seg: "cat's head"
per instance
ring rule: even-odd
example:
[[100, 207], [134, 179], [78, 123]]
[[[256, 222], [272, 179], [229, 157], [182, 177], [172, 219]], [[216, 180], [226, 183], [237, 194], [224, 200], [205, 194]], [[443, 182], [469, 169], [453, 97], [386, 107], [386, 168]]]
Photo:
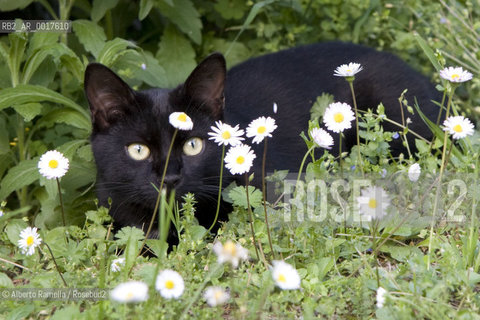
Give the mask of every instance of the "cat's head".
[[119, 225], [141, 225], [149, 222], [158, 193], [153, 185], [158, 189], [175, 129], [169, 123], [169, 115], [173, 112], [184, 112], [191, 117], [194, 124], [192, 130], [186, 131], [179, 130], [173, 144], [165, 177], [165, 185], [169, 191], [175, 188], [177, 197], [189, 192], [195, 193], [198, 201], [214, 200], [218, 191], [218, 181], [221, 149], [208, 139], [208, 133], [215, 121], [223, 119], [224, 99], [224, 88], [226, 73], [225, 60], [221, 54], [216, 53], [209, 56], [197, 66], [184, 83], [173, 89], [151, 89], [143, 91], [135, 91], [111, 70], [101, 64], [93, 63], [87, 67], [85, 75], [85, 91], [90, 107], [93, 129], [91, 141], [98, 171], [97, 192], [102, 205], [106, 205], [108, 198], [112, 199], [111, 213]]

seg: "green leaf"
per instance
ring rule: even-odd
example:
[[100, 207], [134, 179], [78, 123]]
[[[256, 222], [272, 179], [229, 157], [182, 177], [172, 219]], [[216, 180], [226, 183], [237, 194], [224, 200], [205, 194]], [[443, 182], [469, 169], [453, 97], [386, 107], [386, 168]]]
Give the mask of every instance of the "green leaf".
[[5, 232], [9, 240], [12, 244], [17, 245], [19, 238], [20, 240], [20, 235], [21, 231], [27, 227], [28, 227], [27, 223], [24, 220], [20, 219], [13, 219], [8, 222], [8, 224], [5, 229]]
[[200, 19], [200, 15], [193, 5], [192, 1], [188, 0], [178, 0], [170, 1], [162, 0], [157, 3], [158, 9], [159, 7], [161, 14], [165, 16], [174, 24], [184, 33], [190, 37], [196, 44], [201, 44], [202, 37], [201, 32], [202, 27], [202, 23]]
[[[242, 207], [248, 210], [248, 206], [246, 194], [246, 188], [243, 186], [238, 186], [234, 188], [229, 192], [229, 197], [233, 200], [233, 204], [236, 206]], [[263, 197], [261, 191], [251, 186], [250, 185], [248, 189], [249, 195], [249, 200], [251, 207], [255, 208], [261, 206]]]
[[[10, 151], [9, 138], [9, 134], [6, 122], [4, 118], [0, 116], [0, 155], [4, 155]], [[1, 172], [0, 175], [1, 177]]]
[[167, 83], [167, 87], [173, 87], [185, 81], [185, 80], [196, 65], [195, 56], [195, 52], [189, 41], [179, 32], [172, 26], [165, 28], [159, 47], [159, 49], [156, 55], [160, 63], [166, 72]]
[[27, 59], [31, 58], [31, 57], [34, 53], [40, 49], [51, 46], [57, 44], [60, 36], [60, 33], [47, 32], [35, 32], [30, 38], [27, 51]]
[[118, 231], [115, 235], [116, 241], [119, 245], [126, 245], [130, 238], [134, 241], [139, 241], [144, 239], [144, 232], [141, 230], [135, 227], [123, 227], [122, 229]]
[[141, 67], [135, 67], [135, 77], [153, 87], [168, 88], [168, 83], [167, 74], [164, 68], [159, 64], [158, 60], [153, 57], [149, 52], [145, 52], [144, 56], [145, 60], [145, 70]]
[[13, 288], [14, 286], [12, 281], [4, 272], [0, 273], [0, 288]]
[[24, 57], [25, 47], [26, 49], [27, 36], [22, 33], [10, 33], [9, 36], [10, 43], [9, 60], [8, 64], [10, 69], [12, 80], [12, 85], [15, 86], [19, 83], [19, 79], [20, 67], [22, 61]]
[[65, 108], [63, 109], [56, 109], [47, 114], [40, 119], [38, 125], [40, 127], [48, 127], [55, 123], [64, 123], [89, 132], [91, 131], [91, 122], [78, 112], [74, 110]]
[[77, 150], [86, 144], [88, 144], [88, 140], [84, 139], [77, 139], [79, 140], [74, 140], [67, 142], [64, 144], [58, 147], [57, 150], [63, 154], [66, 158], [71, 159], [72, 159]]
[[218, 0], [214, 6], [214, 8], [223, 18], [227, 20], [232, 19], [241, 19], [244, 15], [248, 8], [245, 1], [241, 0]]
[[325, 111], [329, 104], [333, 102], [334, 100], [334, 96], [330, 94], [326, 93], [322, 93], [322, 95], [318, 97], [317, 98], [310, 111], [311, 117], [310, 115], [310, 120], [317, 120], [324, 115]]
[[12, 310], [6, 315], [5, 319], [10, 320], [18, 320], [27, 319], [30, 314], [34, 311], [35, 307], [33, 303], [29, 303], [22, 306], [18, 307], [17, 307]]
[[32, 160], [26, 160], [22, 161], [16, 166], [11, 168], [2, 180], [0, 184], [0, 199], [4, 199], [14, 191], [18, 189], [28, 185], [34, 182], [40, 178], [40, 174], [38, 170], [37, 165], [39, 158]]
[[19, 9], [22, 9], [26, 7], [31, 3], [34, 1], [32, 0], [17, 0], [13, 1], [9, 0], [0, 0], [0, 11], [11, 11]]
[[25, 122], [28, 122], [32, 120], [32, 119], [40, 114], [42, 110], [42, 105], [39, 103], [29, 103], [25, 104], [19, 105], [13, 107], [17, 113], [18, 113], [23, 117]]
[[156, 1], [150, 0], [141, 0], [140, 3], [139, 13], [138, 16], [139, 20], [143, 20], [150, 12], [155, 2]]
[[99, 54], [97, 58], [97, 61], [107, 66], [112, 66], [118, 58], [128, 52], [126, 49], [128, 47], [138, 47], [134, 43], [120, 38], [114, 38], [116, 39], [106, 42]]
[[74, 32], [78, 38], [80, 42], [88, 52], [92, 53], [96, 59], [104, 46], [106, 40], [106, 36], [103, 29], [95, 23], [91, 21], [85, 20], [77, 20], [72, 22], [72, 28]]
[[428, 58], [437, 71], [441, 71], [442, 67], [439, 63], [433, 51], [426, 42], [418, 33], [414, 33], [414, 38], [415, 38], [425, 54]]
[[118, 5], [118, 0], [93, 0], [92, 8], [91, 13], [91, 17], [94, 22], [97, 22], [101, 20], [104, 16], [107, 11], [113, 8]]
[[79, 112], [86, 119], [90, 122], [90, 116], [88, 111], [70, 99], [50, 89], [34, 85], [19, 85], [14, 88], [7, 88], [0, 91], [0, 110], [15, 105], [37, 102], [47, 101], [65, 105]]
[[200, 225], [194, 225], [189, 228], [189, 233], [190, 231], [192, 240], [197, 241], [202, 239], [207, 232], [207, 229], [204, 227]]

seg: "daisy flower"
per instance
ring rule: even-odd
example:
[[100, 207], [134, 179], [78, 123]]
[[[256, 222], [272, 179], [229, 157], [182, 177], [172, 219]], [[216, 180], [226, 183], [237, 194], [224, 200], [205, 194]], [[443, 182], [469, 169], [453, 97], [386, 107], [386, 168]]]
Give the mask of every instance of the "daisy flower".
[[209, 132], [208, 135], [211, 136], [208, 140], [212, 140], [219, 145], [229, 145], [234, 146], [240, 144], [242, 140], [245, 140], [242, 136], [245, 130], [239, 129], [239, 124], [233, 127], [220, 121], [215, 121], [216, 126], [210, 126], [213, 132]]
[[248, 172], [253, 164], [253, 160], [257, 157], [256, 156], [250, 146], [241, 144], [230, 148], [227, 153], [224, 160], [226, 164], [225, 166], [229, 169], [232, 174], [242, 174]]
[[272, 261], [273, 265], [272, 272], [272, 276], [276, 284], [280, 289], [284, 290], [288, 290], [299, 289], [301, 282], [300, 277], [296, 269], [291, 265], [283, 261], [277, 260]]
[[458, 83], [465, 82], [471, 80], [473, 76], [469, 71], [465, 70], [464, 71], [462, 67], [449, 67], [443, 69], [439, 71], [440, 76], [444, 79], [454, 83]]
[[334, 143], [332, 136], [326, 131], [324, 129], [318, 128], [313, 128], [311, 132], [311, 135], [315, 143], [320, 147], [327, 149], [331, 149], [331, 147]]
[[377, 308], [382, 308], [384, 305], [385, 299], [386, 301], [385, 295], [387, 292], [384, 288], [380, 287], [377, 289], [376, 298], [376, 304]]
[[266, 117], [262, 116], [252, 121], [248, 126], [246, 130], [246, 136], [250, 138], [253, 137], [253, 143], [259, 143], [264, 140], [265, 137], [272, 137], [271, 133], [277, 128], [277, 126], [274, 119], [270, 117]]
[[41, 175], [48, 179], [54, 179], [63, 177], [69, 169], [69, 160], [63, 156], [63, 154], [55, 150], [51, 150], [53, 151], [49, 151], [42, 155], [38, 163], [38, 168]]
[[373, 219], [379, 219], [386, 215], [386, 210], [390, 203], [390, 197], [382, 187], [375, 187], [364, 188], [361, 192], [361, 196], [357, 197], [357, 202], [359, 207], [360, 213], [366, 217], [369, 221]]
[[226, 303], [229, 299], [230, 298], [230, 294], [222, 288], [217, 286], [209, 286], [205, 291], [203, 295], [204, 298], [209, 306], [214, 307], [218, 305], [222, 305]]
[[112, 272], [117, 272], [121, 270], [121, 267], [125, 265], [125, 258], [121, 257], [123, 258], [118, 258], [113, 260], [111, 264], [110, 268]]
[[138, 281], [130, 281], [128, 282], [122, 283], [116, 286], [110, 293], [110, 298], [115, 301], [123, 303], [140, 302], [146, 301], [148, 298], [148, 286], [144, 282]]
[[335, 69], [334, 74], [334, 76], [345, 77], [352, 77], [363, 69], [363, 68], [359, 63], [355, 63], [351, 62], [348, 64], [343, 64]]
[[351, 123], [355, 118], [354, 112], [352, 110], [351, 106], [345, 103], [336, 102], [329, 105], [325, 111], [323, 118], [323, 120], [326, 125], [328, 130], [338, 133], [342, 132], [346, 129], [351, 128]]
[[169, 119], [169, 123], [174, 127], [180, 130], [191, 130], [193, 127], [193, 123], [191, 119], [186, 113], [182, 112], [174, 112], [170, 114]]
[[159, 273], [157, 277], [155, 286], [157, 291], [161, 294], [161, 296], [167, 299], [172, 299], [170, 298], [178, 299], [183, 293], [185, 288], [183, 279], [181, 275], [177, 272], [173, 270], [167, 269]]
[[28, 227], [23, 230], [22, 230], [20, 234], [20, 238], [18, 241], [18, 246], [22, 249], [22, 253], [28, 255], [26, 256], [33, 255], [35, 251], [35, 248], [41, 244], [42, 240], [37, 232], [37, 227], [31, 228], [32, 227]]
[[419, 179], [421, 172], [421, 168], [419, 164], [417, 163], [415, 163], [409, 167], [408, 172], [408, 176], [410, 181], [415, 182]]
[[474, 131], [474, 127], [469, 119], [462, 116], [451, 116], [446, 119], [443, 124], [445, 128], [442, 130], [446, 131], [453, 136], [454, 139], [459, 139], [464, 138], [468, 135], [472, 135]]
[[218, 263], [230, 262], [234, 268], [237, 268], [240, 260], [248, 260], [248, 250], [244, 248], [239, 244], [235, 244], [233, 241], [229, 240], [225, 244], [219, 243], [221, 242], [216, 242], [213, 246], [213, 252], [217, 255], [218, 259]]

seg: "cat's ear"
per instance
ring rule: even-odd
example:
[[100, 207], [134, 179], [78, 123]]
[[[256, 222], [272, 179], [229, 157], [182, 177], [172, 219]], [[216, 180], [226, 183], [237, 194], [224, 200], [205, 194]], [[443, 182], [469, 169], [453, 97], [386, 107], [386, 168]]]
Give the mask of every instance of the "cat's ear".
[[87, 66], [85, 73], [84, 86], [86, 95], [90, 106], [93, 129], [100, 131], [107, 129], [118, 120], [133, 112], [136, 108], [136, 104], [134, 91], [110, 69], [103, 65], [98, 63], [92, 63]]
[[183, 89], [184, 94], [192, 100], [197, 102], [203, 108], [215, 118], [220, 118], [223, 113], [224, 105], [224, 90], [226, 74], [226, 64], [225, 59], [221, 53], [213, 53], [204, 59], [192, 72], [185, 82]]

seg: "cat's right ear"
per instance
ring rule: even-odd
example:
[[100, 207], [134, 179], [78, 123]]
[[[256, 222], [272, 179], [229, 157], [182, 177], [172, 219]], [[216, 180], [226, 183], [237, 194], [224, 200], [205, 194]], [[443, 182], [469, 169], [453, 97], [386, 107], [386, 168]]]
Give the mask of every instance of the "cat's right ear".
[[90, 107], [93, 128], [97, 131], [102, 131], [107, 129], [113, 124], [120, 119], [131, 113], [136, 107], [135, 95], [133, 90], [111, 70], [102, 64], [96, 63], [92, 63], [87, 66], [85, 73], [84, 85], [85, 91]]

